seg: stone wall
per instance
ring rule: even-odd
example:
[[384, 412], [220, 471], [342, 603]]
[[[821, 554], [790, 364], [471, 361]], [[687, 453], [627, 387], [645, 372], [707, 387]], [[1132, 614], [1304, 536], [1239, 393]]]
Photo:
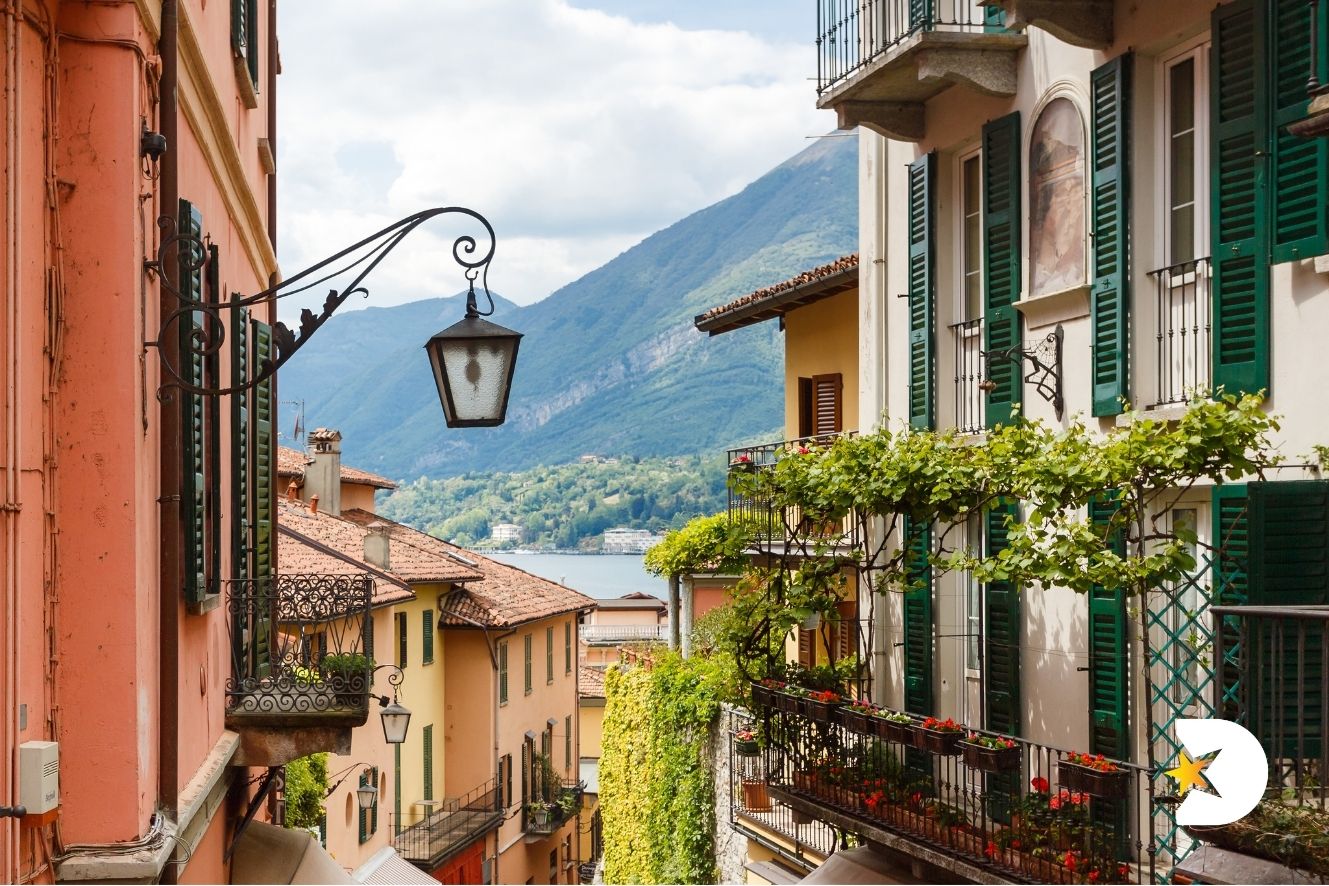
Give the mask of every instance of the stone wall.
[[725, 884], [743, 884], [748, 880], [744, 865], [747, 855], [747, 837], [731, 826], [731, 799], [734, 788], [730, 768], [731, 762], [729, 732], [731, 722], [737, 717], [747, 717], [746, 711], [725, 705], [710, 733], [709, 747], [715, 790], [715, 851], [719, 882]]

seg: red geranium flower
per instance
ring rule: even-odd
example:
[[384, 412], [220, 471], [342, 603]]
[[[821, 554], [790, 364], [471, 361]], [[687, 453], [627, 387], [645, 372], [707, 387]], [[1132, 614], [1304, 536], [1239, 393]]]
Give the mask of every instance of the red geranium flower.
[[1031, 779], [1031, 786], [1036, 792], [1043, 793], [1048, 792], [1050, 785], [1048, 779], [1039, 776]]
[[984, 855], [989, 858], [993, 858], [997, 854], [998, 850], [997, 846], [994, 841], [989, 840], [984, 850]]
[[1065, 867], [1073, 873], [1076, 869], [1077, 860], [1073, 851], [1066, 851], [1063, 862]]

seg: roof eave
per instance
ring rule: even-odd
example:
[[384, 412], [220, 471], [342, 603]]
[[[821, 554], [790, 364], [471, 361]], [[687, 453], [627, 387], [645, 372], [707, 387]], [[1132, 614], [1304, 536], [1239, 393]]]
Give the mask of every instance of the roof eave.
[[858, 287], [858, 264], [851, 267], [771, 295], [710, 316], [705, 313], [696, 316], [693, 321], [696, 328], [713, 336], [778, 317], [793, 310]]

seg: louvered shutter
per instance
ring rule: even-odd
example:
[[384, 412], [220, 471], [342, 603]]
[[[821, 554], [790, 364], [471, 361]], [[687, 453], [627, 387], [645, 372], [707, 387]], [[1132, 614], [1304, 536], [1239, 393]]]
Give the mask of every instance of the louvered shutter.
[[[1306, 85], [1312, 69], [1310, 34], [1312, 11], [1305, 0], [1274, 0], [1269, 9], [1272, 70], [1270, 81], [1270, 195], [1272, 254], [1273, 262], [1292, 261], [1329, 253], [1329, 139], [1298, 137], [1287, 130], [1287, 125], [1307, 117], [1309, 102]], [[1329, 3], [1318, 4], [1319, 60], [1329, 57]], [[1324, 70], [1316, 71], [1324, 83]]]
[[1212, 13], [1211, 134], [1213, 305], [1213, 383], [1230, 393], [1259, 391], [1269, 386], [1269, 255], [1266, 145], [1267, 139], [1266, 75], [1262, 51], [1266, 45], [1264, 5], [1250, 0], [1237, 0], [1216, 8]]
[[249, 32], [247, 20], [247, 7], [249, 0], [231, 0], [231, 43], [233, 51], [237, 56], [247, 57], [249, 50]]
[[434, 799], [433, 750], [433, 724], [425, 726], [423, 730], [423, 800], [430, 800]]
[[910, 19], [910, 30], [931, 30], [934, 19], [934, 5], [937, 0], [908, 0], [908, 7]]
[[[984, 336], [986, 351], [1006, 351], [1021, 342], [1020, 318], [1014, 306], [1021, 293], [1021, 161], [1019, 112], [1014, 112], [984, 125], [982, 133], [984, 281]], [[986, 418], [989, 427], [1006, 424], [1022, 400], [1021, 374], [1016, 363], [1005, 359], [994, 359], [985, 364], [986, 376], [996, 387], [987, 393]]]
[[[184, 525], [184, 592], [187, 603], [198, 605], [207, 595], [207, 535], [205, 398], [201, 395], [179, 390], [183, 433], [182, 460], [181, 511]], [[188, 384], [201, 387], [205, 384], [205, 368], [203, 356], [195, 352], [194, 333], [202, 326], [202, 311], [191, 310], [181, 313], [178, 329], [181, 375]], [[198, 243], [186, 239], [179, 244], [177, 278], [181, 296], [188, 301], [201, 304], [204, 299], [204, 261]], [[202, 214], [190, 201], [181, 199], [179, 203], [179, 232], [182, 236], [202, 238]]]
[[838, 373], [813, 376], [812, 381], [812, 402], [813, 436], [837, 434], [842, 430], [842, 375]]
[[[256, 586], [264, 595], [257, 609], [252, 647], [256, 660], [256, 674], [266, 676], [269, 667], [273, 627], [272, 610], [276, 605], [276, 556], [274, 539], [275, 481], [275, 376], [270, 376], [255, 386], [253, 393], [253, 454], [252, 458], [253, 498], [254, 577]], [[253, 319], [251, 323], [252, 372], [261, 372], [266, 362], [274, 359], [271, 326]]]
[[[1018, 586], [1008, 580], [987, 584], [983, 645], [985, 661], [984, 674], [986, 695], [987, 729], [1009, 735], [1019, 735], [1021, 730], [1020, 685], [1020, 599]], [[985, 547], [988, 557], [994, 556], [1007, 547], [1008, 521], [1019, 522], [1019, 508], [1017, 504], [1009, 503], [992, 507], [984, 515]]]
[[532, 665], [533, 645], [533, 640], [532, 635], [528, 633], [524, 637], [524, 692], [529, 695], [532, 691], [533, 685], [533, 669]]
[[[250, 550], [253, 542], [250, 537], [252, 493], [252, 448], [249, 392], [241, 390], [230, 397], [231, 417], [231, 530], [232, 578], [242, 582], [250, 578], [252, 572]], [[231, 311], [230, 330], [231, 387], [241, 388], [249, 381], [249, 310], [234, 307]]]
[[[1214, 598], [1223, 605], [1241, 605], [1249, 602], [1250, 593], [1247, 575], [1250, 551], [1250, 526], [1248, 515], [1247, 488], [1243, 483], [1213, 487], [1212, 496], [1213, 544], [1220, 549], [1214, 567]], [[1215, 703], [1223, 719], [1236, 719], [1237, 711], [1235, 693], [1239, 677], [1235, 658], [1240, 655], [1239, 642], [1240, 619], [1225, 616], [1219, 628], [1224, 637], [1225, 661], [1218, 664], [1221, 692]]]
[[809, 668], [816, 666], [816, 631], [799, 627], [797, 631], [798, 653], [798, 661], [800, 665]]
[[1129, 160], [1130, 83], [1134, 56], [1127, 52], [1091, 72], [1092, 120], [1091, 214], [1094, 249], [1093, 279], [1091, 295], [1092, 375], [1092, 408], [1094, 416], [1110, 416], [1122, 413], [1122, 400], [1129, 398], [1129, 309], [1130, 305]]
[[546, 628], [546, 668], [547, 684], [552, 684], [554, 677], [554, 628], [550, 626]]
[[909, 356], [909, 416], [911, 427], [930, 428], [934, 426], [935, 344], [935, 249], [934, 244], [936, 155], [930, 152], [908, 166], [908, 270]]
[[[1128, 660], [1125, 593], [1122, 589], [1111, 590], [1095, 586], [1089, 593], [1089, 641], [1090, 751], [1121, 760], [1129, 759], [1130, 745], [1127, 715], [1127, 688]], [[1101, 530], [1105, 529], [1118, 508], [1116, 497], [1094, 497], [1089, 506], [1090, 521]], [[1124, 556], [1126, 541], [1118, 529], [1107, 541], [1108, 549]]]
[[[378, 829], [378, 815], [379, 805], [377, 801], [371, 809], [370, 825], [371, 833], [377, 833]], [[373, 767], [371, 771], [371, 784], [376, 788], [380, 788], [380, 771], [378, 767]]]
[[565, 674], [571, 674], [573, 665], [572, 621], [568, 621], [564, 623], [565, 631]]
[[933, 634], [932, 569], [928, 559], [931, 549], [932, 531], [930, 526], [920, 527], [906, 518], [903, 529], [907, 548], [905, 567], [907, 586], [903, 597], [904, 683], [904, 704], [907, 711], [920, 714], [931, 714], [933, 707]]
[[857, 603], [853, 601], [844, 601], [837, 605], [839, 619], [836, 626], [835, 645], [837, 658], [846, 659], [857, 655], [858, 645]]
[[393, 802], [397, 831], [399, 836], [402, 826], [402, 775], [401, 744], [393, 744], [394, 756], [394, 776], [393, 783], [394, 791]]
[[396, 663], [399, 668], [407, 668], [408, 660], [408, 614], [398, 612], [395, 616], [397, 639], [397, 659]]
[[499, 644], [499, 700], [500, 704], [506, 704], [509, 696], [508, 679], [508, 644], [506, 640]]
[[432, 609], [425, 609], [422, 614], [422, 664], [429, 664], [434, 662], [434, 613]]
[[990, 31], [997, 31], [1005, 29], [1005, 11], [999, 6], [985, 6], [983, 11], [985, 30]]
[[[204, 592], [215, 600], [221, 589], [222, 534], [221, 445], [221, 398], [217, 396], [200, 397], [205, 413], [205, 461], [204, 510], [206, 549], [204, 564], [206, 582]], [[205, 286], [204, 301], [215, 309], [220, 310], [220, 270], [219, 249], [214, 243], [207, 246], [208, 261], [204, 269]], [[221, 389], [220, 348], [203, 357], [203, 385], [210, 389]], [[202, 317], [202, 323], [219, 323], [220, 312], [212, 320]]]

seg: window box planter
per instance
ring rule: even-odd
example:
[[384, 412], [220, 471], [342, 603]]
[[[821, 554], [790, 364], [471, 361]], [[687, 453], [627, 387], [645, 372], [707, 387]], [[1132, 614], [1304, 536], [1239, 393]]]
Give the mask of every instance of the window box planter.
[[793, 714], [799, 714], [803, 713], [803, 697], [789, 694], [784, 692], [774, 692], [772, 699], [773, 706], [778, 710]]
[[729, 470], [734, 473], [750, 474], [755, 472], [757, 466], [748, 455], [741, 455], [729, 463]]
[[776, 691], [758, 683], [751, 684], [751, 697], [754, 708], [768, 707], [772, 705]]
[[987, 772], [1004, 772], [1018, 770], [1021, 764], [1021, 748], [1017, 746], [1008, 748], [992, 748], [964, 741], [959, 743], [965, 765], [977, 770]]
[[961, 753], [959, 744], [963, 737], [963, 732], [946, 731], [931, 729], [925, 729], [920, 726], [915, 728], [915, 733], [920, 742], [917, 746], [930, 753], [940, 756], [954, 756]]
[[832, 715], [838, 706], [838, 702], [828, 702], [816, 700], [810, 697], [802, 699], [802, 713], [810, 719], [818, 722], [827, 723], [831, 722]]
[[1123, 798], [1127, 796], [1129, 785], [1129, 774], [1128, 770], [1103, 771], [1061, 759], [1058, 764], [1060, 785], [1068, 790], [1106, 799]]
[[813, 793], [816, 787], [818, 780], [816, 773], [812, 771], [805, 770], [803, 771], [795, 771], [793, 777], [794, 791], [809, 794]]
[[876, 736], [884, 740], [898, 743], [909, 746], [913, 746], [915, 742], [915, 726], [911, 723], [904, 723], [894, 722], [881, 717], [873, 717], [872, 722]]
[[740, 739], [735, 739], [734, 744], [735, 753], [741, 757], [755, 757], [759, 755], [760, 751], [758, 743], [755, 739], [750, 739], [746, 740]]
[[845, 728], [863, 735], [873, 735], [876, 718], [869, 714], [846, 707], [840, 710], [840, 719]]

